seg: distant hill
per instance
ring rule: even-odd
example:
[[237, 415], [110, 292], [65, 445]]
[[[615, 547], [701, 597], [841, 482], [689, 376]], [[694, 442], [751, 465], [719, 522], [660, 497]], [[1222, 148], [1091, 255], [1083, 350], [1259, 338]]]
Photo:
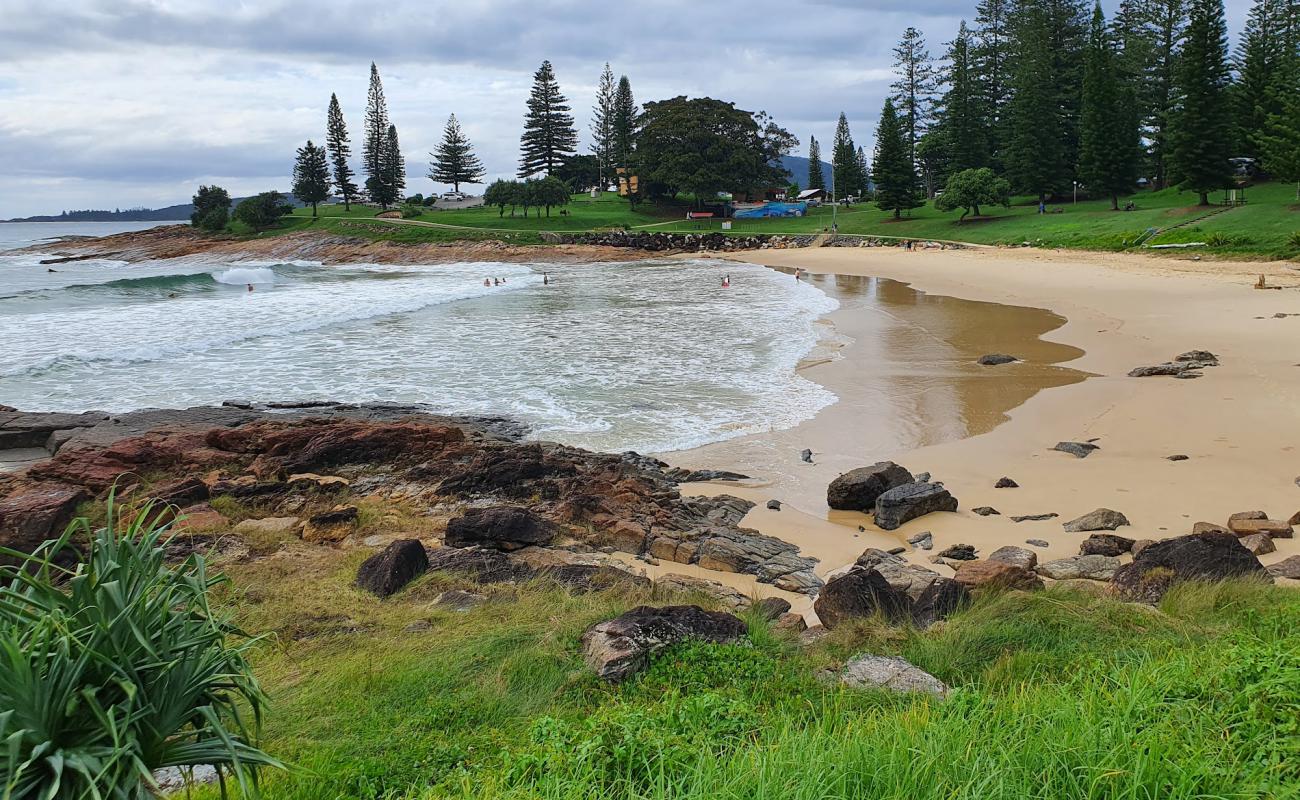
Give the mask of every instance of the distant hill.
[[[190, 202], [155, 209], [141, 208], [126, 209], [65, 211], [58, 215], [42, 215], [4, 220], [2, 222], [125, 222], [148, 221], [188, 221], [195, 208]], [[303, 206], [291, 193], [283, 193], [288, 202], [297, 207]], [[232, 198], [232, 208], [240, 202], [245, 198]]]
[[[808, 178], [810, 162], [808, 158], [800, 156], [788, 155], [781, 158], [781, 164], [790, 174], [790, 181], [798, 183], [801, 188], [808, 188]], [[822, 172], [825, 179], [829, 182], [831, 174], [831, 164], [822, 160]]]

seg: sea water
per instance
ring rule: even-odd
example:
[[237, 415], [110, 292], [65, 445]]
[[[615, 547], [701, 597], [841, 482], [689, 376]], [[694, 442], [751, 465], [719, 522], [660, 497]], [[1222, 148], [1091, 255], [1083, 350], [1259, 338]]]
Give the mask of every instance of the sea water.
[[508, 416], [530, 425], [532, 436], [603, 450], [673, 451], [747, 434], [792, 427], [835, 401], [833, 393], [797, 375], [794, 367], [818, 342], [817, 320], [838, 304], [817, 288], [759, 266], [701, 260], [652, 259], [638, 262], [561, 265], [480, 262], [405, 266], [374, 264], [327, 266], [312, 262], [233, 262], [191, 258], [133, 263], [99, 259], [41, 266], [39, 255], [0, 253], [0, 403], [25, 409], [114, 411], [220, 403], [227, 399], [422, 403], [439, 412]]

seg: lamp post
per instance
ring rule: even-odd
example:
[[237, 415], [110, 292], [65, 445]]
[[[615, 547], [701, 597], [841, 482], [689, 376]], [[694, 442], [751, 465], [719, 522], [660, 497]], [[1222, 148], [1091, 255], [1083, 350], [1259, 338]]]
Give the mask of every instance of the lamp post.
[[1079, 183], [1076, 179], [1073, 182], [1073, 203], [1077, 205], [1077, 192]]

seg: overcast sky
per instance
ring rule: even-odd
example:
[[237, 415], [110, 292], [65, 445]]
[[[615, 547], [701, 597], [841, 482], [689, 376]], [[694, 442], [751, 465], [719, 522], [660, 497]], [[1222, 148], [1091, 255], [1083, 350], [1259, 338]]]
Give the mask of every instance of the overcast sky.
[[[493, 178], [514, 174], [524, 104], [534, 69], [548, 57], [573, 108], [586, 150], [596, 81], [604, 63], [630, 78], [638, 103], [682, 94], [734, 100], [742, 109], [767, 111], [806, 144], [810, 134], [829, 144], [839, 111], [846, 111], [857, 143], [867, 146], [891, 78], [892, 46], [908, 24], [920, 28], [937, 58], [963, 18], [972, 19], [975, 0], [750, 0], [743, 2], [576, 0], [383, 0], [211, 2], [204, 0], [4, 0], [0, 18], [0, 219], [76, 209], [167, 205], [187, 201], [198, 184], [216, 182], [238, 196], [273, 188], [288, 190], [293, 151], [308, 138], [322, 142], [329, 93], [337, 92], [358, 153], [370, 61], [377, 61], [408, 165], [408, 192], [428, 192], [427, 159], [450, 113], [456, 113]], [[1227, 0], [1231, 30], [1239, 30], [1249, 0]]]

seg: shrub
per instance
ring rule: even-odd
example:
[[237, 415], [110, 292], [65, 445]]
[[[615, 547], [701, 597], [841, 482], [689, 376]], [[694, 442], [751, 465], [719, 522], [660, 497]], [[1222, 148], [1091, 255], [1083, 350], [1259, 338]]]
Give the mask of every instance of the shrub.
[[[203, 557], [193, 554], [174, 567], [164, 562], [165, 525], [157, 525], [158, 509], [149, 505], [128, 521], [116, 517], [110, 496], [106, 526], [92, 534], [85, 518], [73, 521], [60, 539], [47, 542], [30, 555], [1, 550], [4, 555], [21, 558], [21, 565], [0, 567], [0, 710], [0, 771], [4, 798], [152, 798], [154, 769], [214, 765], [223, 781], [231, 777], [246, 796], [257, 796], [258, 768], [281, 765], [254, 744], [265, 700], [244, 655], [253, 641], [208, 606], [209, 591], [226, 579], [208, 573]], [[88, 539], [84, 555], [72, 543]]]
[[1287, 242], [1288, 246], [1292, 248], [1300, 249], [1300, 231], [1295, 231], [1288, 237]]

